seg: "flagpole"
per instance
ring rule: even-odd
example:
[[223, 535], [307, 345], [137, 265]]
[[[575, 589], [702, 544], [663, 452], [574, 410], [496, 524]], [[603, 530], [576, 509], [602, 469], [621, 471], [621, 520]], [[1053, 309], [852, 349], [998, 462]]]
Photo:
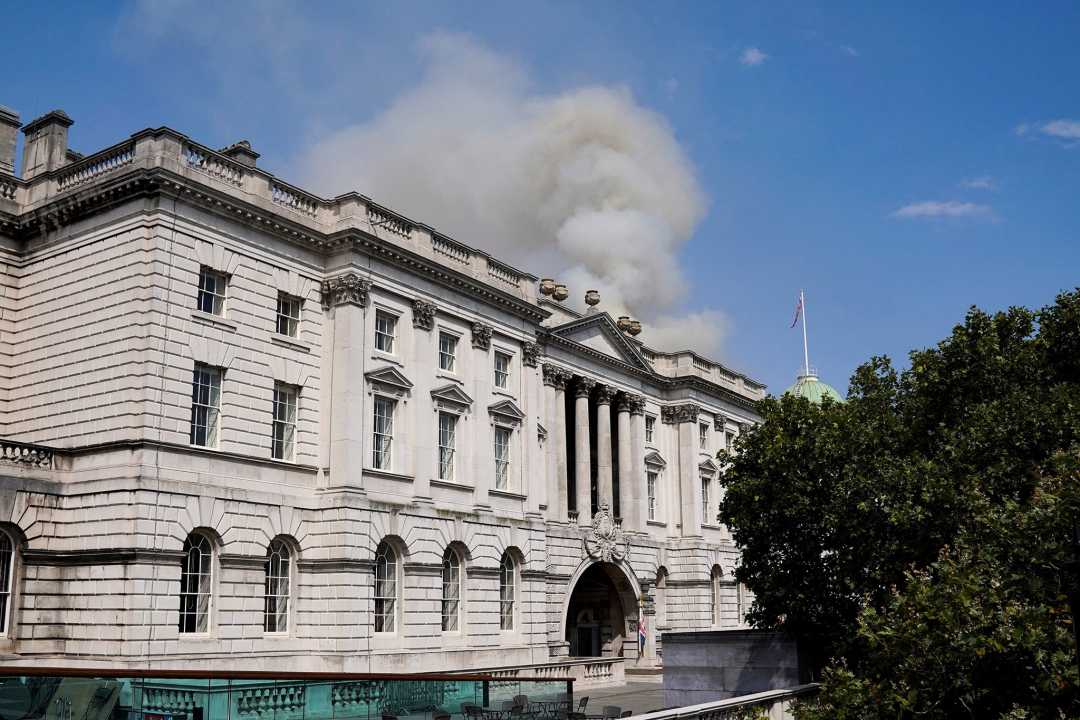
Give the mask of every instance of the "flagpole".
[[808, 377], [810, 374], [810, 369], [808, 357], [808, 343], [807, 339], [806, 310], [805, 299], [803, 290], [800, 290], [800, 303], [802, 310], [802, 324], [804, 344], [804, 351], [805, 373]]

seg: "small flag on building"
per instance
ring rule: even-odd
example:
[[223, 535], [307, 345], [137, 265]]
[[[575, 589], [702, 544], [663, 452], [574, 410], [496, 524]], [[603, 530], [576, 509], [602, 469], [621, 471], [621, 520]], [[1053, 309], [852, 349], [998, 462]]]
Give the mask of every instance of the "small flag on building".
[[647, 633], [645, 617], [643, 610], [644, 609], [639, 607], [639, 621], [638, 625], [639, 647], [639, 652], [643, 653], [646, 645]]

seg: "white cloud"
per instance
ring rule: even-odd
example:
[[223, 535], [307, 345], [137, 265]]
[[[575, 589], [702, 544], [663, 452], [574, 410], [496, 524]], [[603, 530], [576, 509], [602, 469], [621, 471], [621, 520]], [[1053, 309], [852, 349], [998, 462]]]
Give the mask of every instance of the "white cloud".
[[743, 51], [739, 60], [741, 64], [751, 67], [761, 65], [764, 61], [768, 59], [769, 55], [765, 53], [756, 47], [749, 47]]
[[602, 311], [639, 317], [646, 329], [640, 338], [648, 344], [690, 346], [719, 357], [727, 325], [721, 312], [709, 309], [679, 317], [688, 286], [677, 254], [704, 216], [705, 198], [689, 159], [663, 118], [638, 104], [627, 89], [589, 85], [550, 96], [534, 92], [526, 69], [460, 35], [435, 34], [418, 45], [424, 72], [417, 84], [392, 97], [374, 115], [322, 137], [304, 155], [301, 165], [305, 181], [330, 196], [354, 189], [517, 266], [568, 283], [573, 303], [581, 307], [585, 289], [600, 290]]
[[842, 45], [841, 49], [843, 52], [851, 57], [857, 57], [861, 54], [853, 47], [848, 45]]
[[994, 213], [990, 206], [967, 202], [951, 201], [925, 201], [906, 205], [891, 213], [892, 217], [904, 219], [937, 218], [976, 218], [993, 219]]
[[979, 177], [965, 178], [959, 183], [960, 187], [967, 189], [978, 189], [993, 190], [997, 188], [997, 184], [994, 178], [990, 176], [977, 176]]
[[1046, 123], [1039, 128], [1042, 133], [1049, 136], [1070, 141], [1080, 140], [1080, 121], [1068, 119], [1058, 119]]

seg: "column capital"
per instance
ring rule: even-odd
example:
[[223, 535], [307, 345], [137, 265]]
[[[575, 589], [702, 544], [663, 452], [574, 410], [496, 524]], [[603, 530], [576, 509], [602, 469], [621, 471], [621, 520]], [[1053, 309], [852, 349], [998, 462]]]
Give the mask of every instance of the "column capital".
[[363, 308], [367, 306], [369, 293], [371, 285], [370, 281], [350, 272], [330, 279], [324, 280], [322, 284], [322, 306], [327, 309], [346, 304], [351, 304]]
[[696, 422], [699, 415], [702, 411], [701, 407], [695, 403], [684, 403], [682, 404], [662, 407], [661, 410], [662, 421], [666, 424], [678, 424]]
[[436, 310], [436, 305], [419, 298], [413, 299], [413, 310], [412, 317], [413, 327], [429, 331], [433, 329]]
[[539, 344], [529, 341], [525, 341], [522, 346], [522, 362], [525, 367], [530, 367], [534, 368], [538, 365], [541, 352]]
[[619, 394], [616, 407], [618, 412], [627, 412], [633, 415], [644, 415], [645, 400], [644, 396], [624, 392]]
[[489, 325], [479, 322], [474, 322], [472, 326], [472, 347], [489, 351], [493, 332], [493, 328]]
[[574, 376], [575, 393], [576, 397], [588, 397], [595, 386], [597, 385], [597, 381], [583, 376]]
[[542, 368], [543, 384], [554, 387], [557, 390], [565, 390], [567, 382], [571, 377], [571, 373], [564, 369], [550, 363], [543, 363]]
[[599, 405], [610, 405], [614, 399], [617, 391], [613, 386], [604, 384], [598, 384], [596, 391], [596, 403]]

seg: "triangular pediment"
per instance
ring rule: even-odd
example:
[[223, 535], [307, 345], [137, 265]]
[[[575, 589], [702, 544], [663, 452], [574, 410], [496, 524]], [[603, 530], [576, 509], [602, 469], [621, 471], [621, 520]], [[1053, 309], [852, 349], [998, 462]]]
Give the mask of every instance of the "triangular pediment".
[[714, 474], [719, 470], [718, 466], [710, 459], [708, 459], [703, 462], [699, 464], [699, 471], [706, 473]]
[[658, 451], [652, 451], [645, 456], [644, 461], [646, 464], [662, 468], [666, 468], [667, 463]]
[[524, 419], [525, 415], [517, 405], [512, 400], [506, 399], [493, 404], [488, 407], [489, 413], [504, 420], [511, 421], [517, 423]]
[[365, 373], [365, 377], [368, 382], [378, 384], [387, 387], [393, 388], [400, 391], [407, 392], [411, 390], [413, 384], [403, 373], [393, 366], [387, 366], [375, 369]]
[[431, 391], [431, 396], [433, 400], [460, 406], [464, 408], [471, 406], [473, 401], [471, 397], [462, 390], [458, 385], [452, 383], [445, 386], [435, 389]]
[[581, 317], [551, 329], [552, 334], [583, 346], [588, 349], [620, 360], [638, 368], [651, 371], [652, 369], [639, 350], [636, 344], [623, 333], [609, 314], [603, 312]]

